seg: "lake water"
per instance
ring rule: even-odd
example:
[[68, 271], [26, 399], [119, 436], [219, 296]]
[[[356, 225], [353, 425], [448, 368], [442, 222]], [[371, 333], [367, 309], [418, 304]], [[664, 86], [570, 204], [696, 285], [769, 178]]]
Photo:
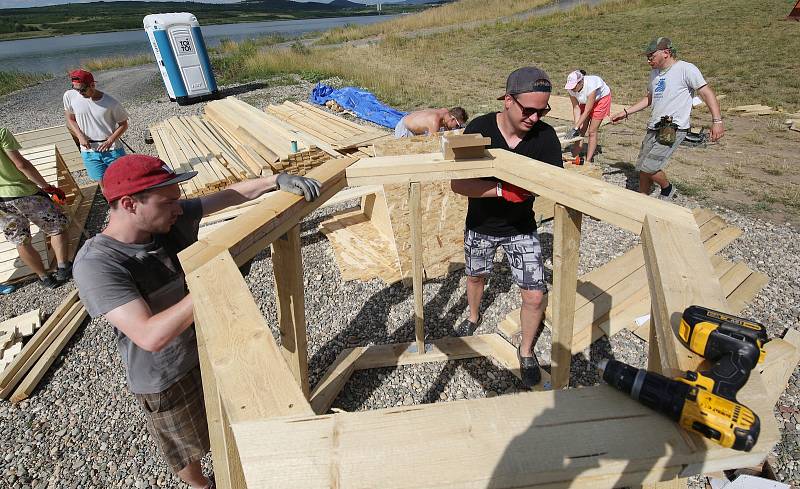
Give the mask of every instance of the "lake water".
[[[0, 70], [11, 71], [40, 72], [58, 74], [80, 65], [82, 60], [101, 58], [120, 55], [135, 55], [152, 52], [146, 34], [143, 29], [139, 31], [124, 31], [93, 34], [75, 35], [8, 41], [0, 42]], [[217, 46], [222, 39], [230, 39], [238, 41], [274, 34], [294, 36], [310, 32], [321, 31], [348, 24], [367, 24], [392, 19], [395, 15], [376, 15], [372, 16], [338, 17], [332, 18], [228, 24], [201, 26], [204, 39], [208, 47]]]

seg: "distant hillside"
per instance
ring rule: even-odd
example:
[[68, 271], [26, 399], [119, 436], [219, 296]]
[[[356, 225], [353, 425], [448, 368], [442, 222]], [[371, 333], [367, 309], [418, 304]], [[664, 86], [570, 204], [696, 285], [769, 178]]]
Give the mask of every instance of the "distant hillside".
[[[155, 2], [133, 1], [78, 3], [40, 7], [5, 9], [0, 9], [0, 40], [30, 37], [123, 30], [142, 29], [142, 18], [150, 13], [173, 12], [190, 12], [196, 15], [201, 24], [211, 24], [332, 17], [337, 16], [372, 15], [376, 7], [346, 0], [335, 0], [329, 3], [317, 2], [298, 2], [287, 0], [249, 0], [233, 4], [213, 4], [190, 2]], [[386, 14], [413, 11], [423, 8], [415, 5], [388, 4], [382, 11]]]

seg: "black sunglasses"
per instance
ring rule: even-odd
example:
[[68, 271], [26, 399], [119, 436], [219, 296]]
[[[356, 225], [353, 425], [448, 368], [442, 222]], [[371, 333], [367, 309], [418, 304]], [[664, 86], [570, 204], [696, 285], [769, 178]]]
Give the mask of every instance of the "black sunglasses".
[[524, 118], [528, 118], [536, 114], [540, 118], [547, 114], [551, 109], [549, 102], [546, 107], [541, 109], [537, 108], [523, 106], [513, 95], [509, 95], [519, 107]]

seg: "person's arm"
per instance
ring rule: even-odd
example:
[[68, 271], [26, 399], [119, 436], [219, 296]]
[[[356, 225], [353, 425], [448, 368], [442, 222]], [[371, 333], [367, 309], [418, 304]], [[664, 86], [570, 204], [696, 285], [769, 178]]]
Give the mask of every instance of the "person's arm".
[[10, 151], [6, 151], [6, 153], [19, 171], [40, 188], [43, 189], [51, 187], [41, 175], [32, 163], [28, 160], [17, 150], [12, 150]]
[[65, 111], [67, 126], [72, 133], [77, 138], [79, 143], [81, 147], [88, 149], [90, 148], [90, 144], [86, 135], [82, 131], [78, 125], [75, 114], [68, 111]]
[[245, 180], [231, 185], [219, 192], [200, 198], [204, 216], [208, 215], [234, 205], [238, 205], [256, 198], [272, 190], [279, 189], [298, 195], [303, 195], [306, 201], [312, 201], [319, 197], [321, 190], [321, 184], [315, 179], [282, 173], [265, 177]]
[[652, 95], [649, 91], [648, 94], [635, 104], [620, 112], [618, 112], [612, 115], [611, 118], [612, 123], [618, 123], [627, 118], [631, 115], [646, 108], [651, 105], [652, 99]]
[[592, 90], [587, 96], [587, 102], [583, 111], [580, 115], [576, 123], [576, 128], [580, 128], [586, 121], [590, 117], [592, 113], [593, 108], [596, 103], [597, 90]]
[[573, 115], [574, 127], [579, 127], [578, 123], [579, 117], [580, 119], [581, 112], [578, 100], [574, 96], [570, 94], [569, 96], [572, 106]]
[[469, 197], [476, 198], [497, 197], [496, 187], [498, 182], [474, 178], [469, 179], [451, 180], [451, 190], [455, 193]]
[[105, 314], [106, 319], [142, 349], [152, 352], [158, 352], [189, 327], [193, 322], [193, 303], [190, 293], [176, 304], [154, 315], [145, 301], [141, 298], [136, 299], [115, 308]]
[[725, 131], [718, 100], [714, 92], [709, 85], [706, 85], [697, 90], [697, 93], [708, 107], [712, 115], [711, 138], [712, 142], [715, 142], [724, 136]]
[[97, 151], [108, 151], [114, 144], [122, 135], [128, 128], [128, 120], [120, 121], [116, 129], [103, 143], [98, 146]]
[[432, 135], [440, 131], [441, 128], [447, 126], [442, 124], [442, 120], [439, 116], [433, 113], [428, 117], [426, 119], [426, 129], [429, 135]]

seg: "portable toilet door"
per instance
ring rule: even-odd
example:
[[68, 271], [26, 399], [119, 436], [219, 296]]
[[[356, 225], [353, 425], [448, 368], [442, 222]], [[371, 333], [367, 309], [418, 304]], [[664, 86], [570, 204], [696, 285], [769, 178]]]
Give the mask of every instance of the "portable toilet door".
[[170, 99], [182, 106], [206, 100], [219, 98], [219, 93], [199, 24], [195, 16], [186, 12], [178, 13], [151, 14], [144, 17], [143, 24]]

